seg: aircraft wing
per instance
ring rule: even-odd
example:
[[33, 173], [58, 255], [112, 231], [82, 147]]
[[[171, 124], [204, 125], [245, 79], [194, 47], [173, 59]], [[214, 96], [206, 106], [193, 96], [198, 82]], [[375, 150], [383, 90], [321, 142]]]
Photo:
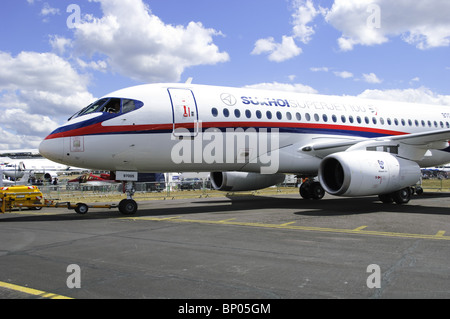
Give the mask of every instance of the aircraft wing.
[[394, 153], [413, 160], [420, 160], [428, 150], [435, 149], [444, 149], [449, 147], [450, 135], [450, 129], [443, 130], [394, 136], [390, 136], [374, 138], [348, 139], [322, 139], [299, 148], [298, 152], [307, 152], [315, 156], [322, 158], [334, 153], [343, 151], [366, 150], [382, 151]]
[[430, 132], [410, 134], [406, 135], [389, 137], [389, 139], [393, 141], [397, 141], [409, 145], [415, 145], [420, 146], [442, 142], [447, 143], [447, 144], [444, 148], [449, 146], [448, 142], [450, 139], [450, 129], [443, 130]]

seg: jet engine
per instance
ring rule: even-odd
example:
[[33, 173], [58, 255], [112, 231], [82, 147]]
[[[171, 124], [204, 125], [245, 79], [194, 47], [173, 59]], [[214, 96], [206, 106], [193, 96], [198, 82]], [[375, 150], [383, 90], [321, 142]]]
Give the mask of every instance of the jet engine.
[[333, 154], [325, 158], [321, 163], [319, 170], [319, 178], [322, 186], [329, 194], [339, 196], [363, 196], [389, 194], [406, 188], [416, 184], [420, 180], [421, 174], [420, 168], [417, 163], [397, 157], [389, 153], [369, 151], [353, 151]]
[[248, 191], [257, 190], [269, 187], [281, 183], [285, 180], [285, 175], [283, 174], [265, 175], [256, 173], [238, 172], [214, 172], [210, 174], [211, 183], [216, 190], [225, 191]]

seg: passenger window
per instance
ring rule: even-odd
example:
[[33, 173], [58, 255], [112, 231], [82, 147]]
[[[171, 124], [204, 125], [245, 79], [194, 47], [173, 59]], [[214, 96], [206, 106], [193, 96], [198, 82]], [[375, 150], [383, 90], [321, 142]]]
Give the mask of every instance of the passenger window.
[[328, 122], [328, 116], [325, 114], [323, 114], [323, 120], [324, 122]]
[[370, 121], [368, 117], [365, 117], [365, 123], [368, 124], [369, 124]]
[[377, 120], [374, 116], [372, 120], [373, 124], [377, 125], [375, 124], [377, 124]]
[[262, 117], [262, 113], [258, 110], [257, 112], [256, 110], [256, 117], [259, 119], [263, 118]]
[[279, 120], [283, 119], [282, 118], [282, 116], [281, 112], [277, 112], [276, 115]]
[[215, 108], [213, 108], [212, 111], [212, 115], [215, 117], [219, 116], [218, 115], [218, 110]]
[[246, 117], [250, 119], [251, 117], [251, 111], [249, 110], [247, 110], [245, 111]]
[[362, 122], [361, 117], [358, 116], [357, 119], [357, 121], [360, 125]]
[[395, 126], [398, 126], [399, 122], [398, 123], [398, 119], [394, 119], [394, 122]]
[[272, 114], [269, 110], [268, 112], [267, 110], [266, 115], [269, 120], [272, 119]]
[[320, 118], [318, 114], [314, 114], [314, 118], [317, 123], [320, 119]]
[[350, 123], [354, 123], [354, 119], [353, 116], [349, 116], [349, 121]]
[[234, 113], [236, 118], [240, 118], [241, 114], [239, 110], [237, 109], [235, 109]]
[[332, 115], [332, 120], [335, 124], [337, 122], [337, 118], [336, 115]]
[[301, 121], [301, 114], [300, 113], [296, 113], [296, 119], [299, 121]]
[[392, 123], [391, 119], [389, 117], [387, 120], [387, 124], [390, 126]]
[[290, 112], [288, 112], [287, 111], [286, 116], [289, 121], [292, 120], [292, 116]]
[[341, 119], [342, 123], [346, 123], [346, 118], [343, 114], [341, 117]]
[[306, 112], [305, 117], [308, 122], [311, 120], [311, 117], [309, 113], [307, 113]]
[[226, 107], [223, 111], [224, 116], [227, 118], [230, 116], [230, 113], [228, 109]]

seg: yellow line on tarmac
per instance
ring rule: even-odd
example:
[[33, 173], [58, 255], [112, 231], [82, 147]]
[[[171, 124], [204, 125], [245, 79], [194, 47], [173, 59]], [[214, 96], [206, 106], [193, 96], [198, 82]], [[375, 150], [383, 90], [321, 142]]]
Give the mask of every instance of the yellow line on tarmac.
[[32, 295], [44, 298], [51, 299], [74, 299], [69, 297], [46, 292], [30, 288], [20, 286], [8, 283], [2, 282], [0, 282], [0, 287]]
[[290, 222], [282, 224], [280, 226], [284, 227], [297, 223], [295, 222]]
[[280, 225], [278, 224], [253, 223], [249, 222], [223, 221], [200, 220], [182, 219], [180, 218], [174, 219], [147, 217], [132, 217], [133, 220], [160, 221], [166, 221], [176, 223], [185, 223], [202, 224], [219, 225], [242, 226], [264, 228], [297, 230], [318, 232], [341, 233], [348, 234], [367, 235], [387, 237], [409, 238], [437, 240], [450, 240], [450, 236], [444, 236], [442, 232], [439, 232], [435, 235], [400, 233], [390, 232], [372, 231], [364, 230], [367, 226], [363, 226], [356, 229], [342, 229], [318, 227], [299, 226], [295, 226], [288, 223]]

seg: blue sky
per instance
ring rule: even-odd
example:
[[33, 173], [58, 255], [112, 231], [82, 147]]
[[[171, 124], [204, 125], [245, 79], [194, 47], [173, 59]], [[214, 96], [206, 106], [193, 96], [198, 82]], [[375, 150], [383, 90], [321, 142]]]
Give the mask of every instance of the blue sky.
[[[50, 131], [94, 99], [117, 89], [138, 84], [156, 82], [183, 82], [191, 76], [195, 83], [240, 87], [249, 86], [323, 94], [342, 95], [450, 105], [450, 0], [421, 0], [413, 2], [404, 0], [202, 0], [2, 0], [0, 15], [0, 149], [35, 148]], [[78, 22], [72, 29], [71, 22]]]

